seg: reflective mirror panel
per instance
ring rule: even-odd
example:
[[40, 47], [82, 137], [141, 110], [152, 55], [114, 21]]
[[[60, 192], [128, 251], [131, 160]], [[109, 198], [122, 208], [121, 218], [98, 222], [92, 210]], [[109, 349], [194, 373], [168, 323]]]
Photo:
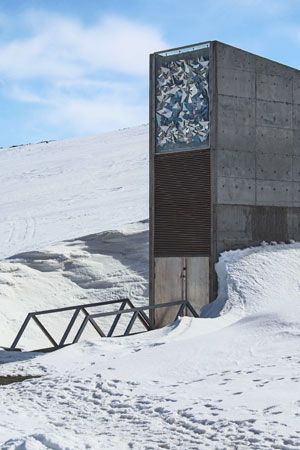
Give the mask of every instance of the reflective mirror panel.
[[203, 48], [198, 50], [168, 55], [168, 53], [158, 55], [156, 61], [156, 79], [155, 83], [156, 93], [156, 153], [197, 149], [208, 146], [209, 136], [209, 95], [208, 91], [209, 83], [209, 46], [207, 45]]

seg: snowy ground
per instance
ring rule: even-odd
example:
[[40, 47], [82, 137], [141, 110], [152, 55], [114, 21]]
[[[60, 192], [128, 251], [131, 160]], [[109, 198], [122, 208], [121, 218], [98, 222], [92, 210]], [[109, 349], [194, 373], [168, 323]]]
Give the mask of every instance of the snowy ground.
[[[300, 354], [299, 349], [300, 327], [299, 281], [300, 259], [300, 244], [288, 246], [270, 246], [237, 254], [225, 255], [227, 284], [226, 312], [213, 319], [197, 319], [185, 318], [167, 328], [136, 337], [87, 341], [45, 356], [26, 353], [15, 356], [3, 352], [1, 374], [20, 374], [43, 375], [39, 378], [2, 387], [1, 449], [99, 449], [155, 449], [160, 448], [177, 449], [300, 449]], [[12, 362], [10, 358], [21, 358], [20, 362]], [[221, 304], [226, 299], [220, 297], [217, 303]], [[275, 267], [278, 277], [272, 277]], [[272, 283], [271, 298], [269, 292]]]
[[[125, 226], [118, 231], [104, 232], [87, 236], [53, 245], [43, 250], [21, 253], [5, 260], [0, 261], [0, 321], [1, 327], [0, 346], [10, 347], [24, 319], [29, 312], [121, 298], [130, 298], [137, 305], [148, 303], [148, 223], [140, 222]], [[49, 342], [35, 324], [31, 323], [18, 346], [30, 350], [49, 347]], [[60, 340], [67, 325], [74, 311], [44, 317], [40, 318], [55, 339]], [[114, 318], [109, 318], [100, 322], [104, 332]], [[120, 321], [120, 327], [115, 331], [121, 333], [129, 319], [124, 316], [124, 320]], [[96, 331], [87, 329], [83, 337], [94, 337]], [[79, 327], [79, 321], [84, 319], [79, 316], [75, 327]], [[99, 311], [93, 308], [93, 313]]]
[[103, 231], [115, 229], [129, 222], [134, 222], [148, 218], [148, 127], [143, 125], [138, 127], [102, 134], [95, 137], [38, 144], [0, 150], [1, 199], [0, 204], [0, 258], [8, 257], [20, 252], [44, 248], [53, 243]]
[[[6, 450], [154, 449], [268, 449], [295, 450], [300, 448], [300, 243], [286, 245], [271, 245], [223, 254], [217, 268], [220, 284], [219, 298], [202, 313], [208, 318], [197, 319], [185, 318], [164, 329], [122, 339], [97, 339], [89, 335], [81, 343], [50, 354], [0, 352], [0, 375], [38, 375], [42, 377], [0, 387], [1, 395], [0, 426], [0, 448]], [[11, 193], [0, 200], [0, 211], [5, 219], [1, 224], [0, 245], [2, 256], [11, 258], [0, 261], [0, 346], [9, 344], [21, 320], [30, 310], [111, 298], [131, 292], [136, 303], [144, 303], [147, 298], [147, 225], [147, 175], [146, 128], [140, 127], [87, 140], [47, 144], [39, 151], [33, 146], [0, 151], [0, 175], [4, 175], [3, 191]], [[33, 329], [22, 342], [26, 349], [40, 343], [39, 334]], [[64, 171], [66, 177], [52, 174], [48, 185], [45, 178], [50, 162]], [[26, 223], [25, 217], [35, 217], [35, 232], [26, 232]], [[74, 196], [75, 208], [62, 199]], [[128, 150], [121, 152], [118, 145], [124, 141]], [[93, 156], [89, 151], [89, 142], [95, 144]], [[55, 320], [51, 325], [59, 329], [62, 323]], [[20, 177], [31, 170], [34, 176]], [[112, 189], [118, 185], [123, 187], [117, 192]], [[71, 175], [66, 175], [70, 163]], [[104, 156], [103, 148], [110, 148]]]

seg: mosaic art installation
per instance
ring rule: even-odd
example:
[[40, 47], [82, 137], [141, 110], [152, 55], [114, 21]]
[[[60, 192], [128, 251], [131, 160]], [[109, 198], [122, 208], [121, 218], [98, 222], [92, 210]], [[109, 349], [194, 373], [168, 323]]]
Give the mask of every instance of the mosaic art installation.
[[163, 63], [158, 69], [156, 83], [156, 143], [158, 152], [182, 150], [187, 149], [201, 147], [208, 141], [209, 131], [209, 106], [208, 83], [208, 58], [203, 56], [196, 56], [189, 59], [182, 59]]

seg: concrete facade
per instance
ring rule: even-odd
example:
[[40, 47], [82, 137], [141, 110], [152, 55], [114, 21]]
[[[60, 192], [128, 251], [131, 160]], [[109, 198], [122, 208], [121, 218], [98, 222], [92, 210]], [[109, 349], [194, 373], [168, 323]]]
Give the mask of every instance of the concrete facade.
[[[167, 254], [160, 261], [155, 254], [155, 199], [157, 182], [153, 163], [159, 164], [160, 158], [156, 151], [155, 98], [156, 55], [160, 58], [164, 53], [151, 55], [150, 123], [150, 300], [152, 304], [182, 299], [182, 270], [191, 274], [191, 281], [186, 280], [185, 297], [192, 300], [196, 310], [216, 297], [217, 285], [214, 265], [222, 251], [256, 245], [263, 241], [279, 241], [300, 240], [300, 71], [281, 64], [219, 42], [209, 42], [209, 138], [204, 149], [210, 153], [210, 193], [211, 229], [207, 237], [210, 243], [210, 252], [194, 254], [188, 265], [189, 254], [184, 254], [184, 243], [178, 260]], [[167, 323], [158, 311], [157, 324]], [[185, 59], [185, 48], [177, 53], [180, 60]], [[201, 195], [203, 193], [189, 190], [185, 196]], [[165, 196], [173, 202], [171, 189]], [[184, 229], [184, 219], [179, 212], [178, 217]], [[204, 148], [192, 149], [200, 155]], [[193, 51], [190, 46], [187, 51], [190, 59]], [[176, 59], [176, 49], [170, 53]], [[184, 163], [185, 154], [181, 151], [182, 158]], [[172, 150], [167, 157], [172, 158]], [[172, 241], [167, 244], [172, 249]], [[169, 159], [171, 168], [173, 160]]]
[[214, 190], [214, 212], [213, 261], [224, 250], [257, 244], [263, 240], [272, 241], [300, 240], [300, 182], [300, 163], [299, 159], [300, 145], [300, 71], [215, 41], [215, 69], [216, 89], [213, 108], [217, 109], [215, 127], [210, 130], [215, 134], [215, 145], [212, 157], [215, 165]]

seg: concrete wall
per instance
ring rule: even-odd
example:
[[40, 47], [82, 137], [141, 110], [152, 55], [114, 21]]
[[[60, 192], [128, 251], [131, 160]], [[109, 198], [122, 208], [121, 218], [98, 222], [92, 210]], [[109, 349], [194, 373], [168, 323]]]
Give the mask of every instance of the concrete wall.
[[221, 250], [256, 244], [262, 240], [278, 240], [285, 241], [289, 239], [300, 240], [300, 72], [294, 69], [226, 45], [215, 42], [215, 68], [216, 87], [214, 108], [216, 108], [215, 135], [214, 161], [215, 167], [214, 188], [215, 210], [215, 228], [214, 239], [215, 259]]
[[[196, 172], [195, 179], [191, 179], [191, 167], [185, 173], [180, 162], [178, 173], [184, 182], [176, 194], [174, 205], [178, 210], [180, 194], [185, 198], [181, 205], [189, 206], [184, 214], [199, 238], [205, 227], [195, 228], [195, 217], [190, 222], [190, 209], [200, 217], [208, 203], [205, 193], [211, 183], [211, 233], [206, 238], [209, 251], [205, 253], [196, 249], [194, 239], [188, 252], [154, 254], [154, 187], [157, 180], [154, 175], [155, 125], [155, 72], [153, 55], [150, 76], [151, 87], [150, 106], [150, 248], [150, 303], [161, 303], [186, 298], [191, 301], [197, 310], [207, 301], [209, 293], [211, 301], [215, 298], [217, 286], [214, 264], [222, 250], [246, 247], [264, 241], [286, 241], [290, 239], [300, 240], [300, 74], [297, 70], [218, 42], [213, 42], [211, 48], [209, 92], [210, 96], [210, 149], [209, 154], [211, 182], [195, 191], [197, 183], [202, 182], [209, 172], [208, 164], [192, 165]], [[164, 309], [151, 313], [158, 327], [173, 320], [175, 311]], [[188, 240], [181, 231], [175, 241], [186, 247]], [[175, 183], [164, 175], [161, 179], [167, 181], [166, 193], [170, 186], [174, 189]], [[174, 178], [175, 170], [167, 163], [167, 172]], [[160, 209], [168, 210], [170, 201], [167, 197], [166, 205], [161, 204]], [[204, 203], [188, 203], [191, 198]], [[168, 213], [161, 223], [167, 223]], [[174, 225], [179, 220], [175, 213]], [[169, 250], [175, 250], [172, 241]], [[189, 228], [182, 222], [185, 232]], [[173, 231], [175, 226], [171, 223], [169, 228]], [[184, 161], [188, 156], [186, 151]]]

